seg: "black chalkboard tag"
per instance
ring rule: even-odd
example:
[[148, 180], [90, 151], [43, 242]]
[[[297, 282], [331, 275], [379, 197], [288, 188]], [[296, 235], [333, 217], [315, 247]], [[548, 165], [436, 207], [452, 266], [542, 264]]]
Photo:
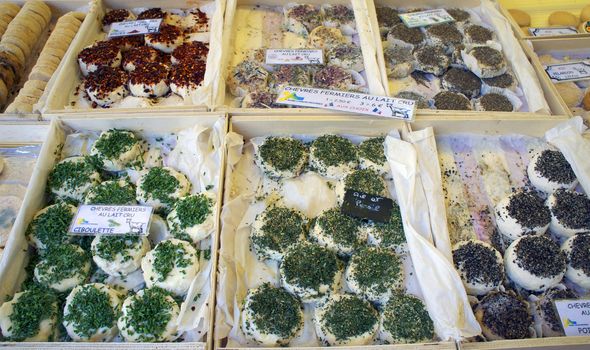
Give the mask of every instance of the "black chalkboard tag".
[[390, 221], [394, 205], [393, 200], [383, 197], [352, 190], [347, 190], [345, 194], [341, 212], [347, 215], [361, 219], [365, 219], [378, 222], [387, 223]]

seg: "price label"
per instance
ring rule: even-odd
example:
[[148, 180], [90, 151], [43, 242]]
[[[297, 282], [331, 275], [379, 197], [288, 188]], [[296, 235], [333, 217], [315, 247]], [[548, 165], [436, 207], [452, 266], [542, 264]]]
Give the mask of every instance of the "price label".
[[573, 62], [554, 64], [546, 66], [545, 70], [551, 80], [555, 83], [571, 81], [577, 81], [590, 79], [590, 61], [580, 61], [578, 62]]
[[566, 336], [590, 336], [590, 299], [567, 300], [557, 300], [553, 302], [560, 318], [560, 320]]
[[573, 27], [547, 27], [545, 28], [529, 28], [529, 31], [532, 36], [554, 36], [565, 35], [578, 34], [577, 28]]
[[100, 235], [148, 235], [153, 208], [149, 206], [126, 206], [104, 205], [82, 205], [79, 208], [70, 226], [69, 231], [69, 235], [81, 235], [85, 236]]
[[349, 92], [312, 88], [286, 86], [280, 91], [277, 98], [276, 103], [303, 107], [309, 107], [320, 108], [385, 117], [409, 121], [413, 120], [416, 108], [415, 101], [411, 100]]
[[451, 22], [456, 21], [446, 10], [442, 9], [433, 9], [429, 10], [409, 13], [400, 14], [399, 16], [403, 23], [409, 28], [429, 26], [430, 25]]
[[344, 214], [358, 218], [370, 220], [378, 222], [386, 223], [390, 222], [391, 217], [394, 205], [393, 200], [386, 198], [348, 189], [345, 194], [341, 210]]
[[266, 64], [272, 65], [275, 64], [299, 65], [310, 64], [324, 64], [324, 59], [323, 50], [319, 49], [267, 49], [265, 57]]
[[128, 21], [120, 22], [116, 22], [111, 24], [111, 28], [108, 34], [109, 38], [137, 35], [158, 33], [160, 30], [160, 25], [163, 19], [145, 19], [147, 20]]

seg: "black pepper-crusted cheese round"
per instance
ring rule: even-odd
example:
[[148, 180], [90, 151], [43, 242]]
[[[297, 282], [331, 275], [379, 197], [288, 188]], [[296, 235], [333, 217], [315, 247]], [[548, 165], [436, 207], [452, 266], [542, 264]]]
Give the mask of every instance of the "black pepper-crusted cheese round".
[[468, 70], [457, 68], [450, 68], [444, 75], [442, 79], [442, 83], [445, 88], [450, 91], [453, 92], [461, 93], [468, 97], [474, 97], [480, 94], [481, 88], [481, 80], [475, 74]]
[[455, 267], [459, 270], [464, 272], [467, 282], [472, 283], [479, 283], [484, 284], [499, 285], [502, 281], [504, 277], [504, 269], [502, 263], [498, 261], [496, 251], [492, 248], [476, 242], [470, 241], [453, 250], [453, 259]]
[[428, 109], [429, 105], [427, 99], [423, 96], [417, 93], [409, 91], [403, 91], [399, 93], [394, 97], [411, 100], [415, 101], [416, 107], [416, 108], [421, 109]]
[[553, 150], [544, 150], [538, 158], [534, 168], [540, 175], [546, 178], [550, 181], [562, 184], [568, 184], [576, 180], [576, 176], [571, 167], [571, 166], [561, 152]]
[[504, 58], [501, 52], [497, 50], [490, 47], [484, 46], [479, 46], [471, 50], [470, 53], [473, 57], [475, 57], [478, 62], [491, 67], [499, 67], [505, 64]]
[[453, 44], [460, 44], [463, 40], [463, 36], [461, 32], [457, 28], [454, 24], [448, 23], [441, 23], [443, 24], [438, 24], [427, 27], [426, 34], [441, 41], [446, 45]]
[[554, 301], [561, 299], [577, 299], [576, 294], [572, 291], [568, 289], [560, 289], [555, 287], [548, 290], [541, 296], [540, 303], [540, 307], [543, 314], [543, 319], [550, 327], [553, 331], [563, 333], [563, 328], [562, 328], [559, 316], [556, 311], [554, 305], [553, 306]]
[[399, 17], [399, 13], [396, 9], [389, 7], [377, 7], [376, 10], [378, 24], [383, 27], [392, 27], [396, 25], [401, 23], [401, 19]]
[[509, 88], [513, 86], [514, 84], [514, 78], [510, 73], [506, 73], [496, 77], [490, 78], [486, 78], [482, 79], [484, 83], [490, 86], [494, 87], [505, 88]]
[[425, 40], [425, 36], [422, 31], [418, 28], [409, 28], [403, 23], [399, 23], [391, 28], [391, 29], [388, 33], [388, 37], [400, 40], [407, 43], [417, 46], [422, 44]]
[[438, 75], [442, 74], [449, 65], [450, 61], [443, 48], [439, 46], [427, 46], [416, 49], [414, 52], [414, 56], [418, 64], [417, 69], [423, 72]]
[[336, 21], [340, 23], [344, 23], [354, 21], [354, 14], [353, 10], [349, 7], [345, 5], [332, 5], [324, 7], [324, 17], [329, 20]]
[[489, 93], [483, 96], [479, 100], [480, 107], [485, 111], [513, 112], [514, 106], [510, 100], [505, 96], [501, 94], [495, 93]]
[[546, 226], [551, 220], [551, 214], [549, 209], [545, 204], [542, 198], [541, 198], [531, 191], [521, 191], [509, 197], [511, 198], [507, 207], [508, 215], [514, 219], [525, 228], [530, 229]]
[[568, 263], [572, 268], [582, 270], [586, 275], [590, 276], [590, 233], [576, 235], [574, 239], [571, 252], [568, 255]]
[[516, 264], [523, 269], [538, 277], [550, 278], [565, 272], [566, 268], [566, 261], [565, 254], [560, 250], [559, 246], [550, 239], [544, 236], [525, 236], [518, 241], [515, 248]]
[[586, 195], [577, 192], [560, 189], [553, 194], [555, 198], [555, 202], [551, 209], [552, 214], [556, 217], [561, 224], [568, 228], [575, 229], [582, 229], [590, 231], [590, 200]]
[[468, 38], [474, 43], [480, 44], [484, 44], [488, 41], [493, 40], [493, 32], [485, 27], [477, 25], [470, 25], [465, 29], [465, 33]]
[[441, 110], [471, 110], [472, 108], [470, 100], [466, 96], [462, 94], [448, 91], [442, 91], [434, 96], [434, 108]]
[[470, 19], [470, 14], [466, 11], [461, 9], [455, 8], [451, 8], [453, 9], [446, 9], [447, 12], [452, 16], [455, 21], [460, 22], [466, 21]]
[[521, 339], [529, 337], [530, 333], [529, 329], [532, 325], [532, 318], [528, 312], [527, 304], [519, 298], [511, 294], [504, 292], [494, 292], [484, 297], [479, 305], [483, 310], [483, 316], [482, 323], [494, 333], [506, 339]]

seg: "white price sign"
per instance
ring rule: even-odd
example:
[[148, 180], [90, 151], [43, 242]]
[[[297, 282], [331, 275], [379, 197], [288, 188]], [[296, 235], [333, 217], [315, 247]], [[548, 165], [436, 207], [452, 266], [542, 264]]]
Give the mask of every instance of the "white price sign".
[[398, 15], [405, 25], [410, 28], [427, 26], [437, 24], [451, 22], [456, 21], [446, 10], [442, 9], [434, 9], [430, 10], [408, 13]]
[[570, 81], [578, 81], [583, 80], [590, 79], [590, 61], [579, 61], [577, 62], [573, 62], [554, 64], [546, 66], [545, 70], [551, 80], [555, 83]]
[[356, 113], [399, 119], [407, 121], [413, 120], [416, 108], [415, 101], [411, 100], [349, 92], [312, 88], [286, 86], [279, 93], [276, 103], [304, 107], [314, 107]]
[[547, 27], [545, 28], [529, 28], [529, 31], [532, 36], [554, 36], [565, 35], [578, 34], [577, 28], [573, 27]]
[[163, 19], [147, 19], [145, 20], [128, 21], [120, 22], [116, 22], [111, 24], [111, 28], [108, 34], [109, 38], [126, 36], [158, 33], [160, 30], [160, 26]]
[[127, 206], [105, 205], [81, 205], [78, 210], [70, 226], [69, 231], [70, 235], [124, 235], [128, 234], [137, 235], [148, 235], [153, 208], [149, 206]]
[[590, 299], [579, 299], [577, 300], [556, 300], [554, 303], [559, 316], [566, 336], [590, 336]]
[[272, 65], [273, 64], [301, 65], [306, 64], [324, 64], [324, 59], [323, 50], [319, 49], [267, 49], [266, 51], [265, 58], [266, 64]]

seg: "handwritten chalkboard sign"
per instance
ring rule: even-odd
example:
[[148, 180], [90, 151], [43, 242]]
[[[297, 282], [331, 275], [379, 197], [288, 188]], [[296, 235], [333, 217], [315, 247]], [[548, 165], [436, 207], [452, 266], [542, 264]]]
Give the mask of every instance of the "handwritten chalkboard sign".
[[342, 213], [361, 219], [365, 219], [385, 223], [389, 222], [391, 217], [394, 205], [393, 200], [383, 197], [352, 190], [347, 190], [345, 194], [343, 204], [341, 209]]

